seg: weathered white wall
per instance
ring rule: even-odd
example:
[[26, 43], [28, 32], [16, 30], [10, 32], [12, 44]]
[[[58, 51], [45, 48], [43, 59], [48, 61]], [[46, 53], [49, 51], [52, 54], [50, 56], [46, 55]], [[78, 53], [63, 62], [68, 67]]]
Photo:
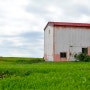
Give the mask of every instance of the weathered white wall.
[[[44, 34], [44, 40], [45, 38], [44, 45], [44, 53], [47, 55], [48, 61], [53, 61], [53, 27], [51, 26], [49, 26], [45, 29]], [[50, 30], [50, 31], [49, 32], [49, 30]]]
[[[74, 54], [75, 53], [77, 53], [82, 52], [82, 48], [85, 47], [86, 47], [90, 46], [90, 29], [86, 28], [71, 27], [55, 27], [55, 54], [60, 54], [60, 52], [68, 52], [69, 53], [70, 52]], [[72, 56], [71, 58], [68, 53], [68, 58], [67, 56], [68, 60], [70, 58], [72, 60], [74, 60]], [[70, 47], [71, 46], [73, 47]]]

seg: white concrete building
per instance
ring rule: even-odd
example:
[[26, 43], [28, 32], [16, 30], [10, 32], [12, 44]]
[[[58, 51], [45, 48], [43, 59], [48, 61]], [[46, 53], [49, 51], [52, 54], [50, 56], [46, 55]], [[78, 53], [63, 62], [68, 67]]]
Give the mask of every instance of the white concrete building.
[[74, 57], [75, 54], [77, 53], [77, 54], [81, 52], [86, 53], [89, 55], [90, 55], [90, 24], [84, 23], [76, 23], [60, 22], [48, 22], [45, 28], [44, 29], [44, 57], [45, 61], [71, 61], [75, 60]]

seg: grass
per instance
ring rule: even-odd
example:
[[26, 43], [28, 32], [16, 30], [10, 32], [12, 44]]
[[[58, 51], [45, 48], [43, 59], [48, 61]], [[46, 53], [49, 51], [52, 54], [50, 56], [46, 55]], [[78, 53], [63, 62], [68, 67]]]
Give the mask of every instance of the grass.
[[90, 62], [43, 62], [45, 61], [41, 58], [0, 58], [0, 74], [2, 77], [0, 79], [0, 90], [89, 90], [90, 88]]

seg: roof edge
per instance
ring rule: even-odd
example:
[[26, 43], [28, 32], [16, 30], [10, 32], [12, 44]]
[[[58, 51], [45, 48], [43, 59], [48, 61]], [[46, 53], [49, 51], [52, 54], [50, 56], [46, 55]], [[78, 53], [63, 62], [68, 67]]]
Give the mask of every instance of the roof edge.
[[52, 25], [53, 25], [54, 22], [48, 22], [45, 27], [44, 30], [46, 29], [49, 24]]
[[44, 30], [46, 29], [48, 25], [61, 26], [67, 26], [80, 27], [90, 27], [90, 23], [79, 23], [67, 22], [48, 22], [45, 27]]

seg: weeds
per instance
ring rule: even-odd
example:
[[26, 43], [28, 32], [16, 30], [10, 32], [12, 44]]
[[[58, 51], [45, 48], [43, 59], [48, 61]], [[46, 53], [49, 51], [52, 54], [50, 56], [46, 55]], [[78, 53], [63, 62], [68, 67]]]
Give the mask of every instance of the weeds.
[[[90, 88], [90, 61], [89, 63], [83, 62], [44, 62], [44, 60], [42, 58], [38, 59], [32, 58], [34, 59], [26, 58], [3, 58], [3, 59], [0, 63], [0, 76], [1, 74], [0, 83], [0, 90], [89, 90]], [[38, 61], [33, 61], [33, 60], [37, 60]], [[31, 59], [31, 63], [30, 61]]]

